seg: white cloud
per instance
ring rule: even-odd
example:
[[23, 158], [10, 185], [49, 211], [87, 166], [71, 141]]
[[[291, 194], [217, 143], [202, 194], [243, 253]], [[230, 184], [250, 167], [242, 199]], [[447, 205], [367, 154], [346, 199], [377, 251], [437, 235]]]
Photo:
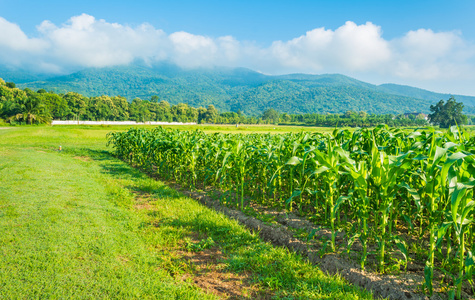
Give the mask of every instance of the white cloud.
[[354, 76], [360, 74], [392, 80], [412, 80], [420, 82], [454, 81], [468, 78], [475, 79], [475, 45], [465, 40], [459, 32], [434, 32], [429, 29], [418, 29], [392, 40], [383, 39], [382, 28], [370, 22], [359, 25], [349, 21], [334, 30], [322, 28], [316, 28], [299, 37], [286, 41], [275, 41], [268, 47], [259, 47], [251, 43], [237, 40], [230, 36], [210, 37], [184, 32], [167, 33], [148, 24], [135, 27], [99, 20], [87, 14], [71, 17], [65, 24], [57, 25], [49, 21], [42, 22], [37, 28], [39, 35], [34, 38], [28, 37], [19, 26], [0, 17], [0, 64], [19, 66], [30, 69], [52, 72], [59, 72], [87, 67], [100, 67], [127, 64], [139, 59], [149, 63], [166, 60], [184, 67], [216, 66], [221, 65], [234, 67], [243, 66], [269, 73], [284, 73], [295, 72], [322, 73], [337, 72]]
[[394, 74], [402, 78], [421, 79], [447, 79], [461, 77], [465, 77], [470, 74], [474, 75], [474, 65], [469, 63], [470, 59], [475, 58], [475, 47], [464, 41], [458, 32], [442, 32], [436, 33], [429, 29], [420, 29], [416, 31], [411, 31], [401, 38], [391, 41], [394, 57], [391, 67]]
[[173, 49], [171, 60], [177, 64], [184, 67], [197, 67], [209, 65], [213, 65], [214, 58], [218, 52], [218, 48], [215, 42], [212, 38], [196, 35], [185, 32], [177, 32], [169, 35], [169, 39], [172, 45]]
[[3, 49], [7, 49], [15, 51], [28, 51], [33, 53], [37, 51], [40, 51], [44, 48], [45, 44], [43, 40], [32, 38], [28, 38], [23, 32], [17, 24], [11, 23], [4, 19], [5, 18], [0, 17], [0, 46]]
[[47, 44], [44, 40], [36, 38], [28, 38], [20, 28], [18, 25], [9, 22], [0, 16], [0, 64], [3, 63], [13, 66], [21, 66], [26, 62], [31, 63], [38, 56], [42, 55], [47, 47]]
[[388, 42], [381, 37], [381, 28], [369, 22], [359, 26], [349, 21], [335, 31], [318, 28], [308, 32], [305, 35], [286, 42], [278, 41], [273, 43], [269, 50], [273, 57], [281, 64], [286, 67], [294, 69], [307, 69], [307, 71], [324, 71], [325, 69], [359, 71], [364, 71], [372, 69], [388, 61], [391, 55]]
[[156, 51], [161, 44], [165, 44], [167, 37], [163, 31], [154, 29], [151, 25], [144, 24], [136, 28], [133, 28], [115, 23], [108, 23], [103, 20], [97, 20], [93, 17], [85, 14], [71, 18], [67, 23], [60, 27], [58, 27], [48, 21], [43, 22], [38, 28], [44, 39], [49, 45], [50, 50], [47, 59], [52, 61], [56, 60], [61, 65], [69, 65], [87, 67], [100, 67], [124, 64], [127, 64], [138, 58], [148, 59], [153, 58], [166, 58], [166, 54], [161, 51]]

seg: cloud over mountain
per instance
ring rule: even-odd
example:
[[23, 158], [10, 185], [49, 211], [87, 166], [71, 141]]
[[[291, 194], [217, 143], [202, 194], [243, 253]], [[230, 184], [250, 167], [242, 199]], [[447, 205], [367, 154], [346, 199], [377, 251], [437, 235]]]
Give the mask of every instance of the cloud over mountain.
[[237, 40], [231, 36], [211, 37], [185, 32], [166, 33], [162, 30], [145, 23], [135, 27], [99, 20], [90, 15], [84, 14], [70, 18], [65, 24], [57, 25], [45, 20], [37, 27], [38, 36], [28, 37], [19, 26], [0, 17], [0, 64], [20, 67], [36, 71], [61, 73], [86, 67], [101, 67], [128, 64], [137, 60], [152, 63], [166, 60], [184, 67], [217, 66], [243, 66], [269, 73], [286, 73], [293, 72], [322, 73], [335, 72], [356, 74], [360, 73], [412, 80], [442, 80], [475, 79], [475, 46], [472, 42], [464, 40], [460, 32], [434, 32], [429, 29], [420, 29], [408, 32], [399, 38], [387, 40], [383, 37], [383, 29], [370, 22], [359, 25], [349, 21], [335, 30], [320, 28], [313, 29], [301, 36], [287, 41], [275, 41], [268, 47], [258, 46], [251, 42]]
[[307, 71], [321, 71], [328, 68], [333, 69], [345, 69], [355, 71], [361, 71], [374, 69], [390, 60], [391, 54], [389, 43], [381, 37], [381, 28], [369, 22], [359, 26], [349, 21], [335, 31], [318, 28], [308, 32], [304, 35], [286, 42], [278, 41], [274, 42], [269, 49], [272, 59], [282, 65], [290, 68], [307, 69]]

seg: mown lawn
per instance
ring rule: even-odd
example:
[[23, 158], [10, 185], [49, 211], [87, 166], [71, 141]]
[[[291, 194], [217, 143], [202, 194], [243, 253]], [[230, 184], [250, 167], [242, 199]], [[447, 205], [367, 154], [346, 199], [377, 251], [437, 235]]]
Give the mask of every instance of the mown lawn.
[[[370, 294], [338, 278], [325, 275], [317, 268], [306, 263], [297, 255], [263, 242], [257, 236], [231, 220], [174, 191], [162, 183], [154, 180], [111, 156], [104, 137], [112, 129], [105, 127], [33, 127], [0, 128], [0, 299], [55, 299], [59, 298], [114, 299], [209, 299], [217, 298], [360, 299], [372, 299]], [[206, 268], [195, 261], [202, 257], [212, 255]], [[215, 284], [204, 285], [216, 276]]]

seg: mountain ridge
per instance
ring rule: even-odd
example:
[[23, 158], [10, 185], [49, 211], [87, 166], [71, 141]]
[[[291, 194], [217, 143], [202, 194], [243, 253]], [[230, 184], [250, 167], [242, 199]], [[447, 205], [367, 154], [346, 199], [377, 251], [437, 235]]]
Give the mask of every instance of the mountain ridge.
[[[351, 110], [373, 113], [391, 113], [395, 114], [413, 112], [429, 113], [429, 108], [440, 100], [447, 100], [451, 95], [432, 92], [414, 87], [392, 84], [375, 85], [340, 74], [322, 74], [316, 75], [299, 73], [280, 75], [267, 75], [245, 68], [214, 67], [210, 68], [184, 69], [171, 64], [160, 64], [152, 67], [137, 65], [85, 69], [71, 74], [26, 82], [17, 83], [20, 88], [43, 89], [58, 93], [77, 92], [89, 97], [104, 95], [125, 97], [130, 101], [135, 98], [149, 99], [154, 95], [172, 104], [185, 103], [195, 107], [213, 105], [222, 111], [240, 111], [249, 115], [257, 115], [270, 107], [285, 113], [341, 113]], [[475, 96], [454, 95], [456, 100], [465, 104], [464, 113], [475, 113]], [[4, 80], [9, 81], [12, 76], [10, 71]], [[0, 68], [0, 77], [5, 75]]]

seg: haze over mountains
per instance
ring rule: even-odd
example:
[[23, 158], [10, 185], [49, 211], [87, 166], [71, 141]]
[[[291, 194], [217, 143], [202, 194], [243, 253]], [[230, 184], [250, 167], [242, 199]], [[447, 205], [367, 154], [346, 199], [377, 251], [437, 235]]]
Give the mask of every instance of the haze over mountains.
[[[248, 115], [257, 115], [270, 108], [287, 113], [343, 113], [350, 110], [377, 114], [388, 113], [397, 114], [411, 112], [430, 113], [430, 106], [441, 100], [448, 100], [451, 95], [432, 92], [414, 87], [392, 84], [375, 85], [360, 81], [353, 78], [338, 74], [311, 75], [305, 74], [294, 74], [274, 76], [264, 74], [245, 68], [221, 68], [183, 69], [171, 64], [162, 64], [152, 67], [136, 65], [101, 68], [89, 68], [66, 76], [51, 77], [46, 74], [33, 75], [26, 72], [6, 70], [0, 70], [0, 79], [16, 82], [18, 87], [23, 88], [27, 87], [34, 90], [43, 89], [58, 93], [77, 92], [87, 96], [107, 95], [111, 96], [122, 95], [130, 101], [135, 98], [149, 99], [154, 95], [172, 104], [185, 103], [195, 107], [213, 105], [221, 111], [241, 111]], [[465, 104], [464, 113], [475, 114], [475, 97], [469, 96], [454, 95], [456, 100]]]

